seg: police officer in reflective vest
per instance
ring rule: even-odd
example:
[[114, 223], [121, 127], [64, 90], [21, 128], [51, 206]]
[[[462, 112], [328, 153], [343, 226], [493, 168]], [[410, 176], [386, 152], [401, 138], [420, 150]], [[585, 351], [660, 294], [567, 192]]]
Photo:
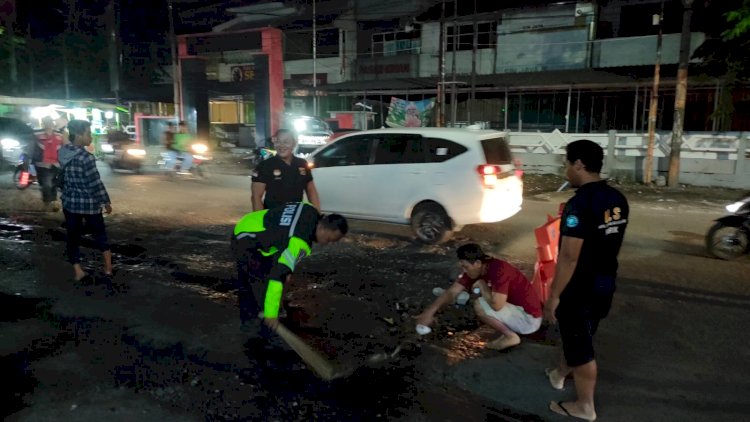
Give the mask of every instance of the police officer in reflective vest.
[[[252, 212], [241, 218], [234, 228], [232, 247], [237, 265], [239, 286], [238, 291], [241, 322], [244, 330], [252, 331], [259, 330], [262, 337], [267, 338], [270, 333], [268, 328], [275, 329], [278, 324], [278, 319], [284, 285], [289, 279], [299, 261], [311, 253], [313, 242], [323, 245], [338, 241], [348, 232], [348, 225], [345, 218], [337, 214], [320, 215], [314, 206], [306, 202], [290, 202], [280, 207]], [[261, 317], [265, 321], [264, 325], [259, 324]]]

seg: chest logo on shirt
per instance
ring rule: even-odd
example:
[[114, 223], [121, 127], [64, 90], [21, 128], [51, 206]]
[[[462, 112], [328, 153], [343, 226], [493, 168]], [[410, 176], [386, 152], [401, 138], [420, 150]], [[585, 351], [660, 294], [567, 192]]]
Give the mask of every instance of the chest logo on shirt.
[[273, 174], [276, 178], [277, 177], [281, 176], [281, 170], [279, 169], [274, 169]]
[[573, 228], [578, 226], [579, 222], [578, 218], [575, 216], [571, 215], [566, 218], [566, 226], [569, 228]]
[[301, 176], [305, 176], [307, 172], [306, 168], [302, 167], [299, 167], [298, 169]]

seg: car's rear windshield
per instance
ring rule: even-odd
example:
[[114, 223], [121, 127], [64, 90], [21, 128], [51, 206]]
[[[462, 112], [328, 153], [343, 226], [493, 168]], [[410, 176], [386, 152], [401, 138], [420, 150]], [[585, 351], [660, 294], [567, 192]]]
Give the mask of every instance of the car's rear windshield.
[[505, 164], [510, 164], [512, 161], [512, 154], [505, 139], [501, 137], [496, 138], [486, 139], [481, 141], [482, 147], [485, 155], [486, 164], [494, 164], [498, 165]]

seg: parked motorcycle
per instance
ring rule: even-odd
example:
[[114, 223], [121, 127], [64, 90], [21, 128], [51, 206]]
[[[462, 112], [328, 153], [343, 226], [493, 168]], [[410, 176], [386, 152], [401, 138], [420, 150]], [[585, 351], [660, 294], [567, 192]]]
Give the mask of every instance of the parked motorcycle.
[[721, 259], [730, 260], [736, 259], [750, 252], [750, 193], [743, 198], [725, 207], [730, 214], [715, 220], [716, 222], [709, 230], [706, 236], [706, 249], [714, 256]]
[[27, 188], [32, 184], [37, 182], [37, 175], [35, 167], [30, 161], [30, 160], [26, 153], [22, 153], [20, 155], [13, 174], [13, 181], [16, 188], [22, 190]]
[[195, 143], [190, 146], [190, 151], [192, 154], [192, 164], [188, 172], [182, 171], [182, 167], [184, 159], [184, 155], [180, 154], [177, 158], [174, 167], [168, 167], [167, 164], [169, 162], [170, 152], [161, 152], [161, 158], [157, 163], [160, 169], [170, 175], [190, 175], [201, 178], [207, 178], [209, 175], [206, 164], [207, 162], [212, 160], [208, 146], [203, 143]]

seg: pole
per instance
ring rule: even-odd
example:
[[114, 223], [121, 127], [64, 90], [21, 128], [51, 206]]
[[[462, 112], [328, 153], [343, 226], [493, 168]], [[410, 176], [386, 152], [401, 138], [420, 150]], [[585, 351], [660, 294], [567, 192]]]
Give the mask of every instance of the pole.
[[467, 121], [470, 125], [472, 121], [471, 111], [476, 99], [476, 62], [478, 38], [477, 0], [474, 0], [473, 4], [474, 8], [473, 13], [473, 32], [472, 53], [471, 76], [470, 100], [467, 109]]
[[655, 132], [657, 116], [658, 96], [660, 73], [662, 38], [662, 24], [664, 12], [664, 0], [661, 0], [661, 11], [656, 22], [659, 27], [657, 38], [657, 43], [656, 58], [654, 70], [654, 77], [649, 108], [648, 123], [648, 145], [643, 177], [643, 183], [647, 185], [651, 184], [652, 180], [653, 166], [653, 158], [655, 142]]
[[63, 52], [63, 71], [64, 77], [65, 97], [66, 101], [70, 99], [69, 81], [68, 67], [67, 48], [67, 44], [66, 39], [68, 35], [67, 30], [63, 34], [63, 44], [62, 48]]
[[683, 135], [688, 75], [688, 69], [690, 50], [690, 27], [692, 15], [692, 6], [693, 0], [683, 0], [683, 17], [680, 47], [680, 54], [676, 89], [674, 119], [671, 142], [668, 177], [668, 187], [678, 187], [679, 181], [681, 144]]
[[444, 90], [445, 80], [445, 56], [447, 48], [447, 40], [445, 22], [445, 0], [443, 0], [441, 8], [440, 31], [439, 69], [439, 80], [437, 88], [437, 118], [436, 127], [444, 127], [444, 117], [445, 94]]
[[505, 88], [504, 105], [504, 130], [509, 130], [508, 125], [508, 108], [509, 104], [508, 91], [507, 87]]
[[637, 129], [638, 106], [639, 92], [639, 87], [636, 83], [634, 100], [633, 113], [633, 133], [636, 133]]
[[15, 0], [6, 2], [9, 9], [4, 18], [5, 36], [8, 40], [9, 51], [8, 52], [9, 58], [8, 62], [9, 66], [10, 80], [10, 86], [8, 87], [11, 93], [16, 94], [18, 93], [18, 78], [17, 53], [15, 43], [15, 26], [17, 14], [16, 11], [16, 4]]
[[312, 83], [313, 87], [313, 116], [318, 116], [318, 103], [317, 80], [317, 39], [316, 6], [317, 0], [313, 0], [312, 5], [313, 6], [312, 13], [312, 25], [313, 29], [312, 38], [313, 62], [313, 79]]
[[457, 1], [454, 1], [453, 24], [453, 40], [452, 63], [452, 79], [451, 86], [452, 84], [451, 95], [451, 126], [456, 128], [457, 108], [456, 76], [456, 58], [458, 49], [458, 45], [457, 41], [459, 40], [458, 34], [457, 17]]
[[115, 94], [117, 106], [120, 102], [119, 96], [120, 90], [120, 83], [119, 42], [119, 38], [117, 8], [116, 0], [110, 0], [108, 7], [108, 18], [107, 20], [109, 36], [108, 40], [109, 54], [110, 89]]
[[567, 134], [569, 130], [570, 112], [571, 108], [572, 92], [572, 84], [569, 88], [566, 111], [565, 120], [565, 131]]
[[581, 88], [578, 88], [578, 97], [576, 100], [576, 133], [578, 133], [578, 122], [579, 118], [581, 115]]
[[174, 105], [174, 113], [176, 118], [180, 120], [182, 115], [181, 110], [181, 94], [179, 64], [177, 50], [177, 44], [175, 32], [172, 0], [168, 0], [168, 16], [170, 36], [170, 45], [172, 60], [173, 97]]

